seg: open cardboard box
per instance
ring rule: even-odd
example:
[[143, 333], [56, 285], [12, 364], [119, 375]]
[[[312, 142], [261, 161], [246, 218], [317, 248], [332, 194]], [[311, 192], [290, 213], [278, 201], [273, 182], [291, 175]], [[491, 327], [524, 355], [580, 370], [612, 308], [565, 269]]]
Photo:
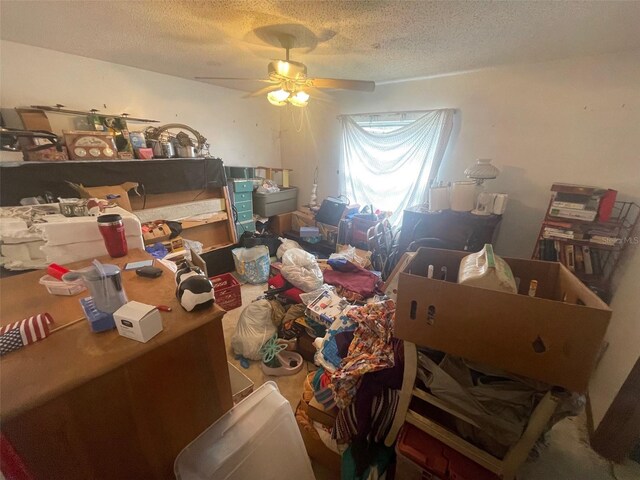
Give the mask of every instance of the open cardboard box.
[[[560, 263], [508, 258], [503, 258], [510, 266], [515, 277], [520, 279], [520, 289], [518, 294], [505, 293], [456, 283], [460, 262], [468, 252], [422, 248], [400, 274], [398, 288], [395, 336], [422, 346], [436, 349], [577, 392], [585, 392], [612, 313], [607, 305]], [[443, 265], [447, 267], [448, 281], [427, 278], [428, 265], [434, 265], [434, 272], [440, 272]], [[533, 278], [538, 281], [536, 297], [527, 296], [530, 282]]]

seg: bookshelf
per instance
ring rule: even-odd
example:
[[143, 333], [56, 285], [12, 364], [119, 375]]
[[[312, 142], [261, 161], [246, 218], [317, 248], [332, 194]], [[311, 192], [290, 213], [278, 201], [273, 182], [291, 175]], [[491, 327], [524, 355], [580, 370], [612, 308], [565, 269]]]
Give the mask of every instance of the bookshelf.
[[612, 293], [611, 279], [626, 248], [631, 244], [640, 243], [640, 238], [633, 235], [640, 216], [640, 206], [634, 203], [616, 200], [617, 192], [602, 188], [563, 184], [553, 184], [551, 188], [552, 194], [538, 237], [532, 256], [533, 259], [562, 262], [584, 283], [597, 293], [605, 302], [609, 303]]

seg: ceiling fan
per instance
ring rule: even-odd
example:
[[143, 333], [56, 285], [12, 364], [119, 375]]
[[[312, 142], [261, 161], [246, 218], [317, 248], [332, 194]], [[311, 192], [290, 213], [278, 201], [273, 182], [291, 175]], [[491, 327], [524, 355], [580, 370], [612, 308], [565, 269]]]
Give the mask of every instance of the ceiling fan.
[[268, 79], [237, 78], [227, 77], [195, 77], [196, 80], [221, 80], [254, 81], [269, 83], [269, 85], [248, 95], [252, 97], [267, 94], [267, 98], [272, 105], [283, 106], [289, 104], [299, 107], [303, 107], [307, 105], [310, 98], [310, 93], [317, 95], [321, 93], [317, 89], [334, 89], [353, 90], [371, 92], [375, 90], [375, 82], [371, 81], [325, 78], [313, 78], [307, 76], [307, 67], [303, 63], [290, 60], [289, 50], [294, 48], [295, 36], [281, 33], [278, 38], [282, 46], [286, 51], [286, 60], [274, 60], [268, 64]]

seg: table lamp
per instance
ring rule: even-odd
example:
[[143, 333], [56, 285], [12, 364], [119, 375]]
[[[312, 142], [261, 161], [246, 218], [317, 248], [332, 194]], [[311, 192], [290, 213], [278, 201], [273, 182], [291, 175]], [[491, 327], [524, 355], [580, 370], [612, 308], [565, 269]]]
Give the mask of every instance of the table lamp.
[[491, 159], [478, 159], [476, 163], [465, 170], [464, 174], [469, 178], [475, 181], [477, 185], [482, 185], [485, 180], [490, 179], [496, 179], [500, 172], [498, 168], [491, 164]]

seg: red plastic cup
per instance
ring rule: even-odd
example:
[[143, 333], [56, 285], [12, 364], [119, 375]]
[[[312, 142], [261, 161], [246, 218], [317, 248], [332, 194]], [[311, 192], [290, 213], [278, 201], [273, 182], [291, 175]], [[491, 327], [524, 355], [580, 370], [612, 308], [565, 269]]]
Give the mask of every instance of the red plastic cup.
[[55, 263], [51, 263], [47, 268], [47, 274], [57, 279], [58, 280], [62, 280], [62, 276], [70, 271], [66, 268]]
[[99, 229], [103, 237], [108, 254], [113, 258], [121, 257], [126, 255], [128, 251], [128, 248], [125, 235], [125, 230], [121, 215], [116, 214], [109, 214], [107, 215], [102, 215], [97, 218]]

